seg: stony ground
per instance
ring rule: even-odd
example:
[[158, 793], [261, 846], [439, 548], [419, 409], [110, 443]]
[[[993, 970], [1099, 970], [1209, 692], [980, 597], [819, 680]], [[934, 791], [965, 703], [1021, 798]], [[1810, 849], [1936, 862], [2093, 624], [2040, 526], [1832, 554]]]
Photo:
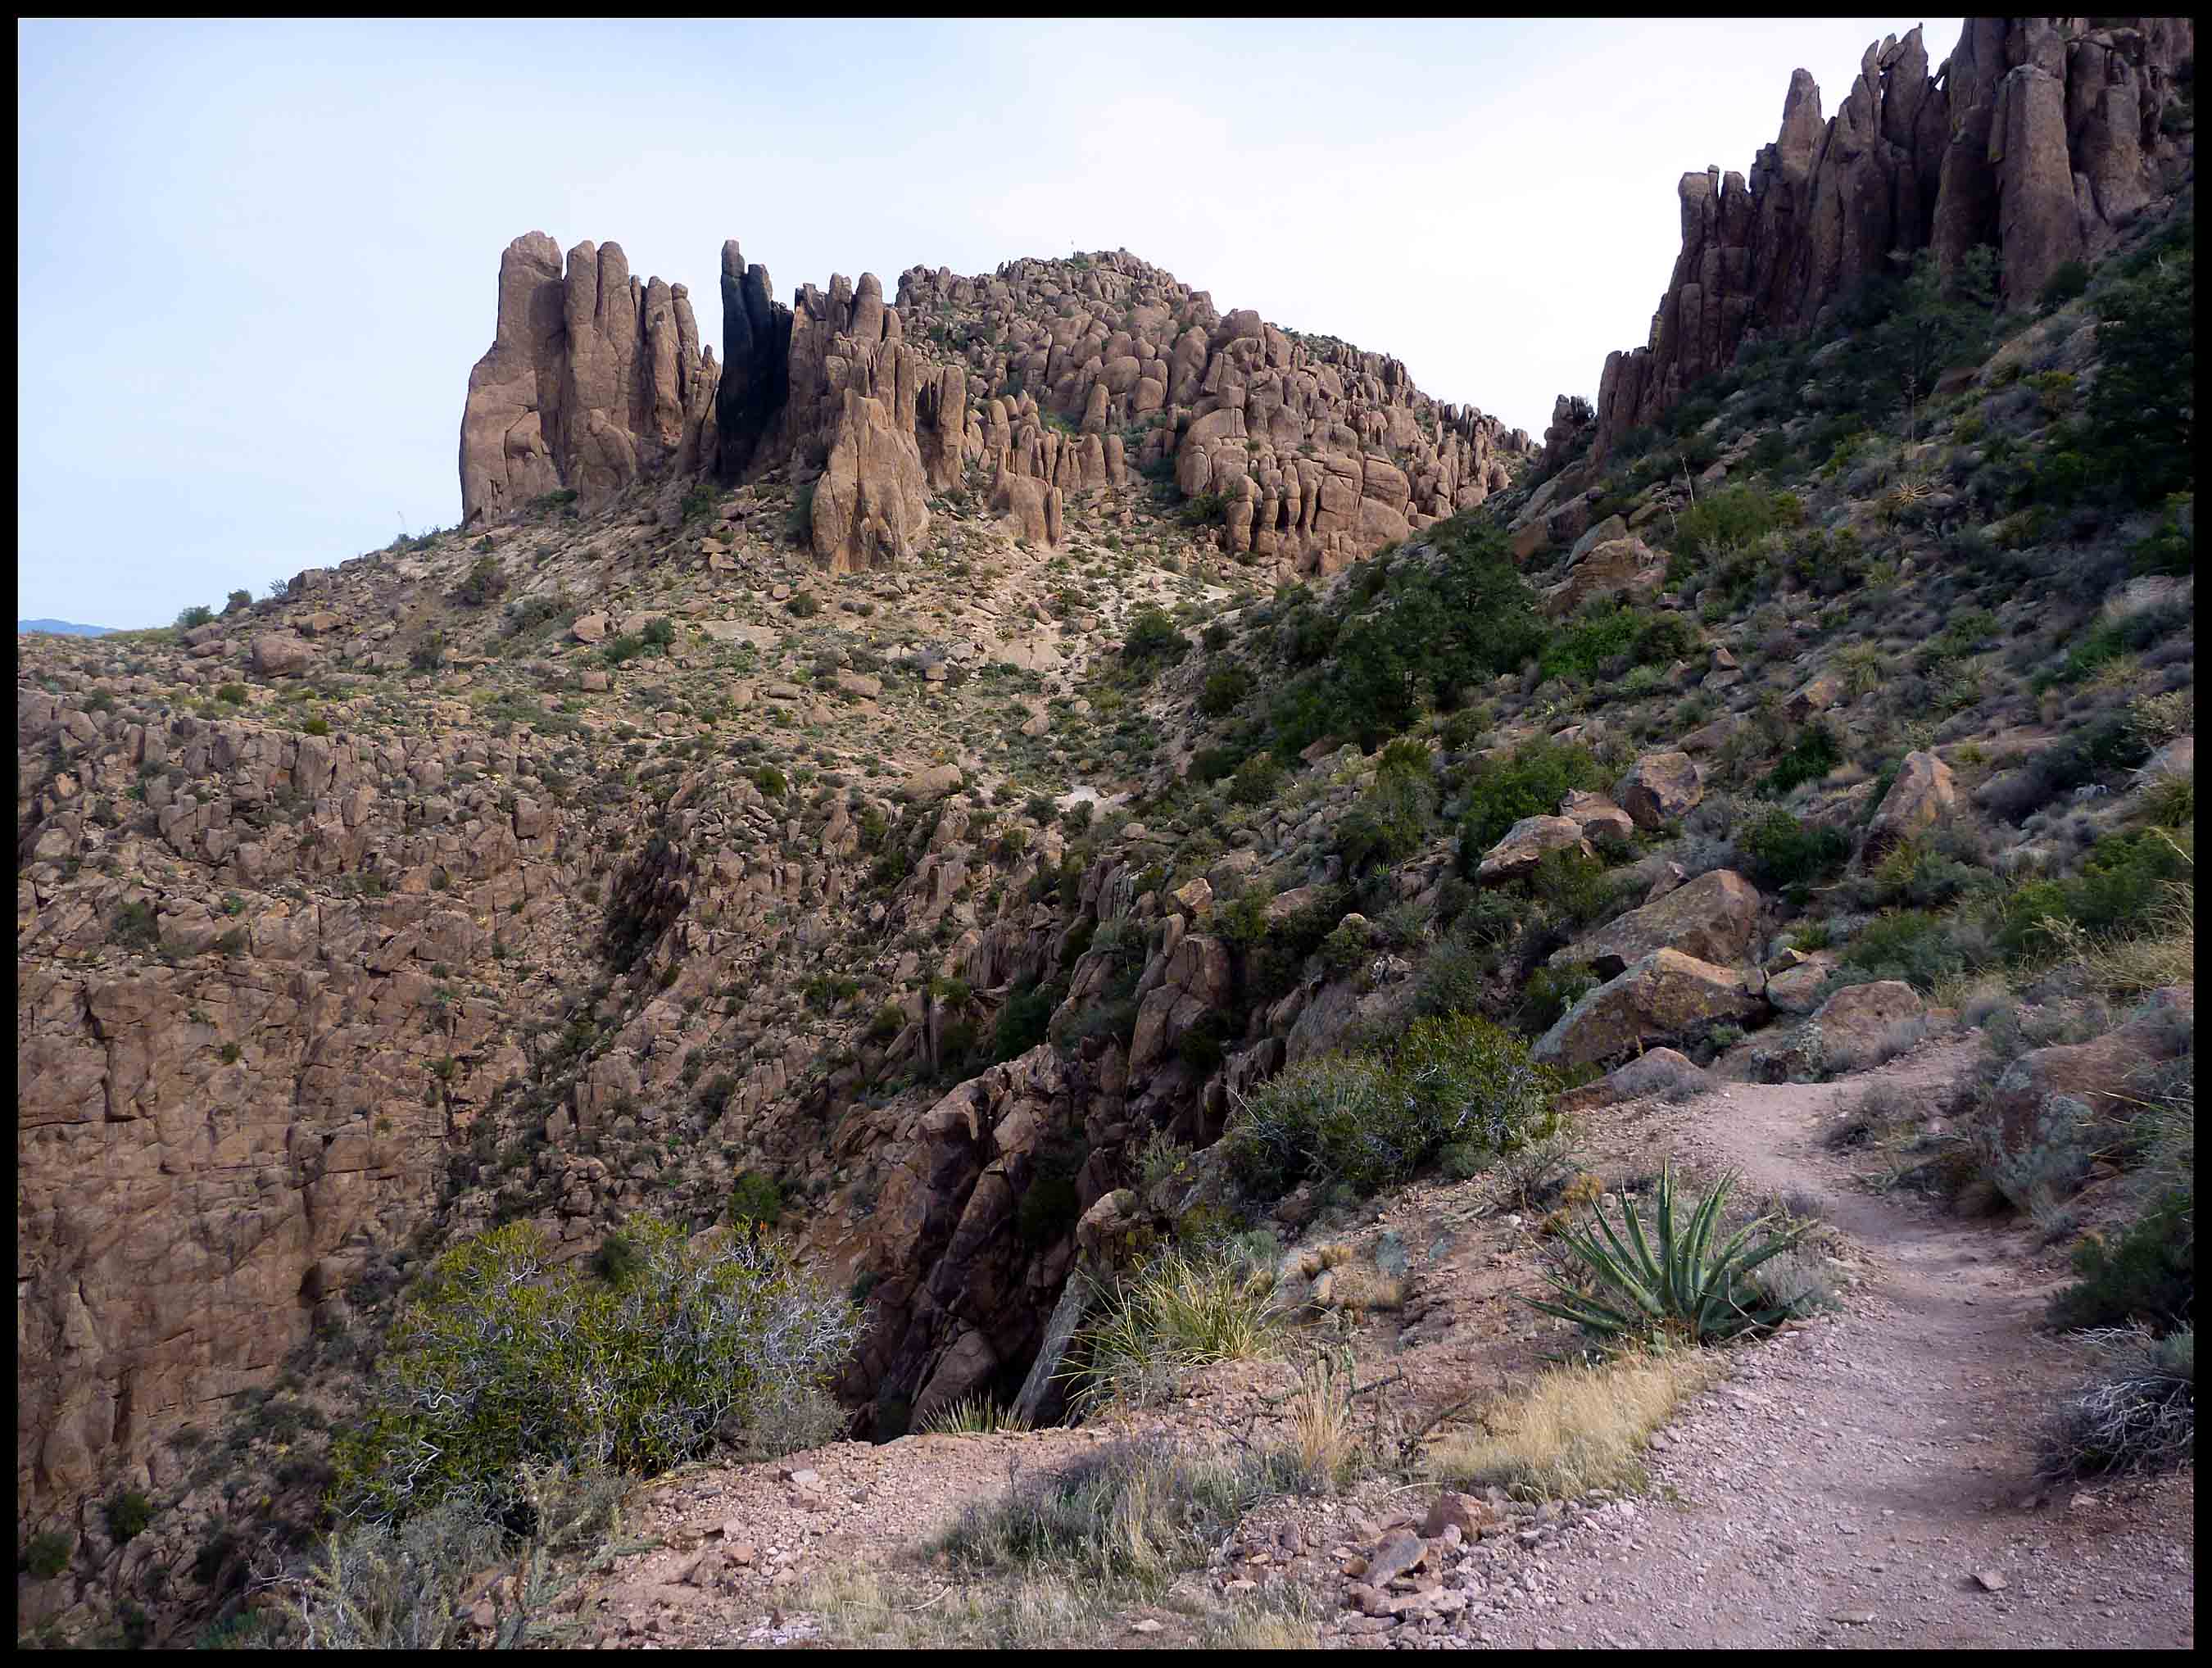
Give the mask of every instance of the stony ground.
[[[1197, 1643], [1194, 1614], [1256, 1586], [1287, 1580], [1310, 1590], [1322, 1646], [1423, 1648], [1608, 1647], [2187, 1647], [2193, 1642], [2193, 1476], [2111, 1488], [2042, 1490], [2033, 1482], [2033, 1431], [2078, 1366], [2066, 1347], [2033, 1329], [2062, 1266], [2011, 1229], [1960, 1222], [1902, 1193], [1871, 1194], [1817, 1137], [1846, 1102], [1877, 1077], [1909, 1091], [1940, 1088], [1966, 1066], [1978, 1039], [1935, 1040], [1865, 1076], [1831, 1084], [1728, 1085], [1682, 1105], [1646, 1100], [1593, 1115], [1593, 1157], [1602, 1172], [1633, 1173], [1668, 1152], [1693, 1171], [1738, 1167], [1750, 1191], [1818, 1202], [1847, 1281], [1844, 1308], [1732, 1354], [1728, 1375], [1653, 1438], [1645, 1495], [1508, 1511], [1502, 1531], [1444, 1553], [1437, 1603], [1404, 1620], [1345, 1609], [1342, 1563], [1420, 1519], [1431, 1491], [1364, 1488], [1343, 1501], [1275, 1502], [1243, 1524], [1212, 1569], [1115, 1624], [1133, 1647]], [[820, 1619], [785, 1606], [826, 1568], [874, 1562], [922, 1604], [938, 1593], [915, 1549], [960, 1508], [1109, 1435], [1062, 1428], [1024, 1434], [910, 1437], [880, 1447], [847, 1443], [765, 1465], [700, 1471], [666, 1482], [642, 1498], [632, 1527], [650, 1546], [586, 1583], [568, 1604], [586, 1641], [605, 1646], [807, 1645], [823, 1642]], [[1408, 1190], [1370, 1224], [1414, 1248], [1408, 1313], [1370, 1321], [1359, 1337], [1363, 1375], [1400, 1373], [1413, 1406], [1534, 1366], [1542, 1346], [1509, 1296], [1535, 1285], [1529, 1236], [1483, 1207], [1481, 1184]], [[1184, 1402], [1143, 1418], [1200, 1440], [1250, 1424], [1264, 1369], [1222, 1367], [1204, 1375]]]

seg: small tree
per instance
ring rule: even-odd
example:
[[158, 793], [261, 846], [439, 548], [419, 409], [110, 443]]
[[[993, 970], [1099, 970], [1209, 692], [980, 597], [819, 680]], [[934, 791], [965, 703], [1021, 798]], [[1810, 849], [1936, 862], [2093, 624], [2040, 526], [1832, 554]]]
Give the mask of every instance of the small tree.
[[209, 623], [215, 618], [214, 612], [210, 607], [202, 605], [193, 605], [182, 609], [176, 618], [176, 624], [179, 630], [191, 630]]

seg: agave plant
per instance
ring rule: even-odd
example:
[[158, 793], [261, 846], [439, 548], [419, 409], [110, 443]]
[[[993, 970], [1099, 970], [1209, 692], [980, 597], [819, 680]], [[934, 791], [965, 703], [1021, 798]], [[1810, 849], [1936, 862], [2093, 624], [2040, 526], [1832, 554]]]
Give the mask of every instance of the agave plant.
[[1767, 1216], [1751, 1221], [1716, 1248], [1713, 1240], [1722, 1209], [1736, 1178], [1723, 1177], [1682, 1223], [1679, 1221], [1670, 1164], [1659, 1179], [1652, 1234], [1648, 1238], [1634, 1202], [1624, 1198], [1625, 1236], [1616, 1232], [1601, 1208], [1592, 1213], [1595, 1230], [1565, 1228], [1559, 1241], [1581, 1266], [1583, 1283], [1547, 1269], [1545, 1275], [1564, 1300], [1526, 1300], [1542, 1312], [1576, 1323], [1594, 1334], [1613, 1338], [1657, 1333], [1688, 1344], [1727, 1341], [1742, 1334], [1778, 1325], [1802, 1306], [1797, 1300], [1773, 1302], [1745, 1281], [1748, 1272], [1796, 1245], [1806, 1230], [1772, 1231]]

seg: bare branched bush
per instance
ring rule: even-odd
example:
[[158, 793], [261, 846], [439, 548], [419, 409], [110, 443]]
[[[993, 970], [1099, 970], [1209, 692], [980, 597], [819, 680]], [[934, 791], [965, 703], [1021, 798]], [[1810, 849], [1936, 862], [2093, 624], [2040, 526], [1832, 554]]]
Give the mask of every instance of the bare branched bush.
[[2040, 1475], [2051, 1481], [2142, 1474], [2179, 1468], [2194, 1459], [2193, 1327], [2160, 1340], [2148, 1328], [2135, 1326], [2082, 1334], [2098, 1368], [2045, 1430], [2041, 1448]]

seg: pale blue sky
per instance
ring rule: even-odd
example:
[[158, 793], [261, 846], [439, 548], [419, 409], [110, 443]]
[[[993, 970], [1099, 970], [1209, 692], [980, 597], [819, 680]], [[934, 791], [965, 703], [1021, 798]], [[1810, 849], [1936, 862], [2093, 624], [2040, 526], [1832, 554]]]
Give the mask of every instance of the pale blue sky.
[[[499, 252], [522, 231], [622, 242], [635, 272], [690, 283], [706, 336], [719, 339], [718, 248], [735, 234], [787, 298], [798, 283], [925, 263], [974, 273], [1017, 256], [1126, 247], [1232, 307], [1398, 356], [1424, 388], [1540, 432], [1558, 392], [1593, 393], [1606, 351], [1642, 342], [1679, 242], [1674, 180], [1710, 163], [1741, 170], [1775, 134], [1791, 69], [1812, 70], [1832, 115], [1866, 45], [1916, 19], [1607, 22], [410, 22], [19, 23], [19, 613], [128, 627], [357, 552], [458, 518], [457, 435], [468, 369], [492, 338]], [[1957, 19], [1925, 32], [1936, 62], [1957, 42]]]

